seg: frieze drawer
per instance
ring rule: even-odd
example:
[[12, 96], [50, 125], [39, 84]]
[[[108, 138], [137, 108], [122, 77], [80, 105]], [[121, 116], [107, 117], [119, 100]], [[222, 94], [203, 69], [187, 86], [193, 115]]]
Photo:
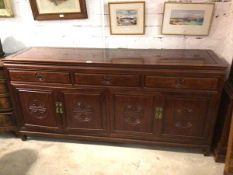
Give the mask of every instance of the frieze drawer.
[[0, 95], [0, 111], [9, 110], [11, 109], [10, 96], [9, 98], [8, 94], [2, 94], [4, 95]]
[[0, 79], [4, 79], [4, 74], [3, 70], [0, 70]]
[[124, 75], [106, 74], [88, 74], [76, 73], [75, 76], [75, 82], [76, 84], [85, 85], [95, 85], [114, 86], [122, 86], [135, 87], [140, 85], [140, 79], [138, 75]]
[[36, 71], [24, 71], [12, 70], [9, 72], [11, 79], [11, 81], [19, 81], [34, 82], [38, 82], [55, 83], [62, 83], [67, 84], [71, 83], [71, 82], [70, 78], [69, 73], [54, 72]]
[[218, 80], [214, 78], [207, 78], [183, 77], [170, 77], [152, 76], [145, 76], [145, 85], [146, 87], [155, 88], [172, 88], [187, 89], [206, 90], [216, 90], [218, 86]]
[[0, 127], [1, 125], [0, 129], [1, 131], [1, 127], [14, 126], [13, 119], [12, 118], [12, 114], [13, 116], [12, 112], [4, 112], [6, 113], [1, 113], [0, 116]]
[[0, 94], [8, 93], [7, 92], [7, 88], [6, 81], [2, 79], [0, 79]]

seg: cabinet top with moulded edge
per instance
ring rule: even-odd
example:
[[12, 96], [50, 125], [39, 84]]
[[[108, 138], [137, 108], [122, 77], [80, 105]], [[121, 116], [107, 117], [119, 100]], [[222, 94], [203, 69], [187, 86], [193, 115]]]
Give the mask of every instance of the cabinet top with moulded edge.
[[223, 59], [219, 58], [213, 51], [209, 50], [185, 49], [109, 49], [87, 48], [63, 48], [41, 47], [31, 47], [18, 52], [3, 59], [4, 64], [35, 64], [50, 65], [64, 65], [75, 66], [79, 65], [86, 66], [108, 66], [112, 67], [114, 64], [114, 67], [145, 67], [166, 68], [170, 67], [183, 68], [198, 68], [202, 69], [205, 68], [225, 70], [228, 66], [227, 62]]

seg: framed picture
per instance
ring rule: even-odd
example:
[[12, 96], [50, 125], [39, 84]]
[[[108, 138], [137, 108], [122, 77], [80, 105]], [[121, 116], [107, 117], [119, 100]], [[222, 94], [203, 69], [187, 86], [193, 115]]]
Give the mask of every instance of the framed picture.
[[13, 17], [14, 16], [13, 13], [11, 5], [11, 0], [0, 0], [0, 17]]
[[87, 18], [87, 13], [85, 0], [30, 0], [30, 3], [33, 15], [35, 20], [52, 20], [71, 19], [78, 19]]
[[214, 9], [214, 3], [178, 3], [166, 2], [164, 5], [164, 13], [162, 29], [162, 34], [177, 35], [208, 35], [212, 21]]
[[110, 31], [112, 35], [143, 35], [145, 32], [145, 2], [143, 1], [138, 1], [134, 2], [111, 2], [108, 4], [109, 8]]

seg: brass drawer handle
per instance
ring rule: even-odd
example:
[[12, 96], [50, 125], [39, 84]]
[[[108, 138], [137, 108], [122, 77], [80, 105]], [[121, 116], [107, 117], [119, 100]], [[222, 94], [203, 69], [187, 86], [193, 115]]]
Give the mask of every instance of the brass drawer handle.
[[63, 114], [64, 112], [63, 108], [63, 104], [61, 103], [59, 104], [60, 108], [60, 114]]
[[176, 82], [175, 86], [178, 88], [184, 87], [184, 82], [186, 81], [182, 78], [180, 78], [176, 80]]
[[103, 79], [107, 81], [111, 81], [112, 79], [112, 77], [107, 75], [104, 75]]
[[156, 107], [154, 112], [154, 116], [156, 120], [161, 120], [163, 117], [163, 108], [161, 107]]
[[111, 85], [112, 77], [105, 75], [104, 74], [102, 83], [105, 85]]
[[105, 85], [111, 85], [111, 82], [109, 81], [104, 80], [101, 82]]
[[44, 81], [44, 76], [40, 73], [35, 73], [35, 78], [40, 81]]

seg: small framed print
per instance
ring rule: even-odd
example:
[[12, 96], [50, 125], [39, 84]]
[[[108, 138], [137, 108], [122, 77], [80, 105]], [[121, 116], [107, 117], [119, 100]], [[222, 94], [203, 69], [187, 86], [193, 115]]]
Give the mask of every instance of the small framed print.
[[212, 21], [215, 6], [214, 3], [179, 3], [165, 2], [164, 7], [164, 13], [162, 29], [162, 34], [175, 35], [208, 35]]
[[14, 16], [13, 13], [11, 5], [11, 0], [0, 0], [0, 17], [13, 17]]
[[52, 20], [71, 19], [78, 19], [87, 18], [87, 15], [86, 4], [85, 0], [30, 0], [30, 3], [33, 15], [35, 20]]
[[132, 2], [111, 2], [108, 4], [109, 8], [109, 13], [110, 29], [110, 33], [113, 35], [141, 35], [145, 34], [145, 2], [143, 1], [138, 1], [134, 2], [130, 1]]

